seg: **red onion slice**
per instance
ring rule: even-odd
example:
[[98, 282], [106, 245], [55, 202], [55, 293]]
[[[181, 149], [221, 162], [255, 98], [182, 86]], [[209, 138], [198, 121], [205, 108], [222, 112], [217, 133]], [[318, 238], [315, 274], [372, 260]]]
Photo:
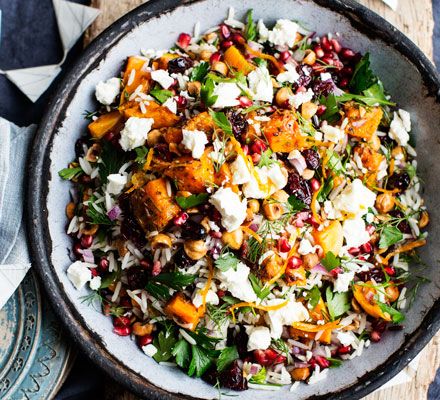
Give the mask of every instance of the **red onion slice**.
[[302, 164], [299, 159], [292, 159], [288, 161], [296, 168], [296, 169], [300, 175], [302, 174], [305, 168]]
[[314, 266], [311, 271], [316, 273], [328, 276], [332, 276], [331, 275], [325, 268], [325, 267], [320, 264], [318, 264]]
[[115, 205], [114, 207], [107, 212], [108, 217], [113, 221], [114, 220], [122, 213], [122, 211], [118, 205]]
[[311, 365], [310, 363], [302, 362], [295, 362], [294, 364], [295, 368], [297, 368], [310, 367]]
[[91, 250], [87, 248], [82, 250], [82, 254], [84, 259], [84, 262], [94, 264], [94, 256], [92, 250]]

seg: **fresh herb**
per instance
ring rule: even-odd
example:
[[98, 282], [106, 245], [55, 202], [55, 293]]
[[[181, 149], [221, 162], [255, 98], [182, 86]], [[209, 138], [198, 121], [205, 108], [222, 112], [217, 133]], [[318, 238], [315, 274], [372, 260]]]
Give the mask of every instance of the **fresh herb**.
[[319, 289], [315, 284], [313, 287], [313, 288], [307, 291], [307, 296], [306, 294], [305, 298], [308, 302], [309, 306], [309, 309], [311, 309], [315, 308], [318, 304], [321, 298], [321, 293]]
[[202, 86], [201, 88], [200, 95], [202, 104], [206, 107], [210, 107], [214, 105], [218, 97], [219, 96], [213, 95], [213, 94], [215, 87], [214, 81], [210, 78], [208, 77], [205, 82]]
[[326, 298], [328, 310], [331, 317], [334, 320], [349, 310], [351, 306], [349, 299], [348, 292], [344, 292], [340, 293], [332, 291], [331, 287], [329, 286], [326, 291]]
[[[284, 354], [287, 360], [291, 359], [290, 358], [290, 350], [286, 343], [282, 338], [277, 338], [279, 339], [272, 339], [271, 346], [273, 348], [277, 350], [282, 354]], [[278, 358], [273, 362], [275, 363], [279, 360]]]
[[139, 163], [139, 169], [142, 169], [145, 164], [147, 155], [148, 155], [149, 150], [147, 147], [143, 146], [136, 148], [135, 149], [137, 156], [135, 160], [135, 162]]
[[260, 168], [264, 167], [264, 166], [268, 167], [274, 164], [279, 164], [279, 161], [272, 159], [273, 152], [269, 147], [268, 149], [261, 153], [261, 158], [257, 166]]
[[[234, 156], [236, 153], [232, 151], [227, 155], [226, 154], [227, 144], [230, 138], [228, 135], [223, 135], [222, 139], [220, 143], [220, 145], [217, 149], [218, 144], [217, 146], [218, 141], [214, 142], [214, 152], [211, 153], [211, 161], [212, 159], [214, 169], [216, 173], [219, 173], [223, 164], [230, 158]], [[213, 155], [216, 154], [216, 158], [214, 160]]]
[[151, 295], [152, 296], [157, 299], [166, 299], [170, 297], [171, 296], [169, 290], [167, 287], [157, 283], [150, 281], [149, 283], [148, 281], [146, 288], [145, 288]]
[[152, 296], [158, 299], [160, 298], [164, 299], [170, 297], [169, 288], [171, 288], [177, 291], [181, 291], [187, 286], [194, 282], [197, 276], [198, 275], [192, 274], [184, 274], [179, 271], [175, 272], [163, 273], [151, 278], [148, 282], [145, 288]]
[[109, 175], [112, 174], [117, 173], [126, 161], [126, 156], [116, 150], [107, 140], [102, 140], [101, 143], [102, 148], [101, 157], [102, 162], [98, 164], [99, 172], [102, 183], [106, 183]]
[[246, 38], [248, 42], [256, 40], [257, 36], [256, 27], [255, 23], [253, 22], [252, 15], [252, 10], [251, 8], [248, 12], [248, 16], [246, 28]]
[[384, 95], [383, 90], [379, 84], [375, 84], [369, 89], [363, 92], [363, 95], [357, 95], [348, 93], [344, 93], [343, 95], [336, 97], [336, 101], [343, 103], [354, 100], [363, 103], [368, 106], [372, 106], [378, 104], [389, 105], [393, 106], [396, 104], [385, 99]]
[[228, 252], [226, 252], [227, 247], [224, 247], [221, 252], [218, 259], [214, 262], [215, 265], [220, 271], [225, 272], [229, 270], [230, 268], [234, 268], [235, 271], [237, 266], [240, 260], [233, 254]]
[[217, 365], [217, 371], [221, 372], [228, 368], [228, 366], [234, 362], [235, 360], [239, 358], [239, 353], [238, 355], [237, 347], [234, 345], [235, 346], [227, 347], [221, 351], [219, 358], [218, 356]]
[[262, 300], [267, 297], [270, 293], [271, 292], [271, 288], [272, 287], [263, 285], [262, 281], [252, 273], [250, 274], [249, 275], [249, 279], [251, 283], [253, 289], [258, 298]]
[[225, 303], [220, 306], [216, 306], [210, 303], [207, 303], [207, 315], [211, 321], [213, 321], [217, 326], [219, 330], [220, 330], [225, 321], [228, 321], [230, 317], [229, 304]]
[[379, 247], [381, 249], [387, 249], [387, 248], [403, 239], [403, 235], [401, 231], [395, 226], [388, 225], [384, 225], [384, 226], [381, 230], [380, 236]]
[[188, 372], [188, 375], [191, 376], [195, 373], [198, 378], [202, 376], [212, 365], [212, 361], [208, 356], [207, 351], [203, 348], [195, 345], [191, 345], [192, 353], [192, 357]]
[[376, 293], [375, 298], [376, 302], [379, 307], [383, 313], [387, 313], [392, 317], [392, 321], [395, 323], [399, 323], [404, 320], [405, 320], [405, 316], [400, 312], [394, 308], [384, 303], [379, 300], [379, 297]]
[[199, 194], [193, 194], [187, 197], [177, 197], [176, 195], [176, 201], [181, 208], [184, 209], [188, 209], [197, 206], [206, 202], [209, 197], [209, 193], [201, 193]]
[[83, 173], [83, 171], [81, 167], [79, 166], [77, 167], [69, 168], [65, 168], [59, 171], [58, 173], [61, 178], [67, 180], [72, 180], [72, 179], [80, 177]]
[[106, 288], [112, 284], [118, 277], [120, 272], [118, 268], [115, 269], [115, 270], [110, 273], [107, 274], [102, 277], [101, 282], [100, 289], [102, 289]]
[[210, 66], [209, 62], [205, 61], [201, 61], [200, 65], [194, 67], [192, 72], [191, 73], [190, 77], [190, 81], [195, 81], [202, 82], [205, 77], [209, 71], [210, 67]]
[[292, 213], [297, 213], [302, 211], [306, 206], [298, 197], [294, 195], [290, 195], [288, 198], [288, 202], [287, 204], [289, 208], [289, 212]]
[[257, 384], [264, 384], [264, 383], [266, 379], [266, 370], [264, 366], [263, 366], [257, 374], [252, 376], [251, 377], [249, 380], [250, 383]]
[[184, 339], [180, 339], [176, 344], [172, 350], [172, 354], [175, 358], [176, 363], [181, 367], [181, 368], [186, 369], [188, 368], [191, 361], [191, 348], [188, 342]]
[[336, 173], [337, 174], [338, 174], [345, 171], [340, 155], [336, 152], [334, 151], [326, 150], [326, 154], [327, 160], [326, 167], [328, 167], [331, 171]]
[[331, 363], [329, 368], [331, 369], [334, 368], [339, 367], [343, 365], [343, 362], [340, 360], [328, 357], [329, 358], [325, 358]]
[[327, 200], [327, 197], [333, 189], [334, 186], [333, 179], [334, 178], [331, 174], [325, 181], [323, 185], [321, 187], [318, 196], [317, 200], [321, 203]]
[[270, 104], [261, 104], [259, 105], [253, 105], [247, 108], [241, 110], [242, 115], [243, 114], [246, 114], [256, 110], [264, 108], [268, 106]]
[[111, 226], [115, 225], [115, 221], [110, 220], [110, 219], [106, 213], [105, 207], [103, 203], [96, 203], [96, 197], [92, 196], [87, 203], [88, 207], [87, 208], [86, 213], [90, 220], [86, 222], [93, 225], [104, 225]]
[[329, 272], [335, 268], [339, 267], [340, 263], [340, 259], [337, 257], [335, 255], [332, 251], [328, 251], [325, 255], [325, 256], [320, 262], [326, 269]]
[[158, 335], [154, 341], [154, 345], [157, 349], [157, 351], [153, 357], [157, 362], [161, 362], [168, 361], [173, 355], [172, 351], [177, 341], [176, 337], [170, 333], [162, 331], [160, 331]]
[[336, 98], [334, 94], [331, 93], [326, 97], [323, 95], [320, 96], [320, 104], [324, 105], [326, 106], [326, 110], [322, 116], [321, 117], [322, 120], [327, 120], [330, 124], [335, 123], [340, 119], [341, 115], [339, 114], [339, 110]]
[[118, 306], [118, 305], [102, 297], [101, 291], [99, 289], [96, 291], [94, 291], [88, 295], [80, 297], [81, 303], [85, 303], [89, 306], [91, 306], [97, 311], [102, 311], [104, 308], [108, 314], [116, 318], [121, 318], [126, 311], [127, 307], [122, 306]]
[[233, 136], [232, 129], [232, 127], [229, 121], [224, 112], [216, 112], [211, 109], [209, 109], [209, 114], [213, 119], [216, 126], [221, 129], [229, 136]]
[[174, 93], [170, 91], [166, 90], [157, 89], [153, 89], [148, 93], [155, 98], [162, 104], [166, 102], [169, 98], [174, 96]]
[[359, 342], [360, 341], [362, 340], [366, 341], [370, 336], [369, 331], [368, 333], [365, 329], [358, 337]]
[[376, 83], [377, 79], [374, 75], [373, 71], [368, 67], [370, 66], [369, 53], [366, 53], [360, 61], [356, 64], [349, 86], [350, 92], [356, 94], [360, 94], [367, 89]]
[[87, 119], [92, 120], [94, 116], [96, 116], [98, 113], [98, 111], [91, 112], [87, 110], [84, 110], [83, 113], [84, 118]]

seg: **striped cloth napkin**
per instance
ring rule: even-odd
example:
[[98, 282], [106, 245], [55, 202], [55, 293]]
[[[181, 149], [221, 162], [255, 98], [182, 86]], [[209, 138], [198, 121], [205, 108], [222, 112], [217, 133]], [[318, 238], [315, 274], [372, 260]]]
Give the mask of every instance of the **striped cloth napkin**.
[[0, 148], [0, 310], [14, 292], [31, 266], [27, 246], [25, 228], [23, 221], [24, 180], [26, 171], [26, 166], [29, 143], [35, 131], [36, 125], [21, 128], [0, 117], [0, 137], [2, 142]]

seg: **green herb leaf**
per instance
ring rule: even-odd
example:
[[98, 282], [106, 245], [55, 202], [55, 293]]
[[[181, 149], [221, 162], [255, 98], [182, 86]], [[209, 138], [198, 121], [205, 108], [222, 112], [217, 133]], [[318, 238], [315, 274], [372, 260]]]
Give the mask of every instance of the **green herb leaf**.
[[264, 366], [263, 366], [257, 374], [252, 376], [249, 381], [250, 383], [259, 384], [264, 384], [264, 382], [266, 378], [266, 370]]
[[87, 110], [84, 110], [83, 115], [85, 119], [87, 119], [92, 120], [94, 116], [96, 116], [99, 112], [97, 111], [91, 112]]
[[382, 312], [390, 314], [394, 323], [399, 323], [405, 320], [405, 316], [400, 312], [394, 308], [378, 300], [378, 296], [376, 293], [375, 298], [377, 304], [380, 308]]
[[326, 166], [332, 171], [338, 174], [345, 171], [340, 155], [336, 152], [334, 151], [326, 150], [327, 162]]
[[209, 71], [210, 67], [210, 66], [209, 62], [205, 61], [201, 61], [200, 65], [194, 67], [192, 72], [191, 73], [190, 77], [190, 81], [197, 81], [202, 82], [205, 77]]
[[106, 183], [108, 175], [115, 173], [117, 173], [122, 166], [126, 162], [126, 158], [125, 154], [120, 153], [106, 140], [102, 140], [101, 143], [102, 148], [101, 157], [102, 162], [98, 164], [99, 172], [102, 183]]
[[256, 110], [267, 107], [270, 104], [263, 104], [259, 105], [253, 105], [247, 108], [241, 110], [241, 114], [244, 114], [249, 113]]
[[158, 100], [161, 104], [165, 103], [168, 99], [169, 98], [174, 96], [174, 93], [170, 91], [166, 90], [157, 89], [153, 89], [148, 93], [152, 96]]
[[339, 367], [343, 365], [343, 362], [341, 360], [328, 357], [329, 358], [326, 358], [331, 364], [329, 368], [331, 369], [334, 368]]
[[192, 357], [188, 372], [188, 375], [191, 376], [195, 373], [198, 378], [202, 376], [204, 372], [205, 372], [211, 367], [212, 363], [211, 359], [207, 356], [206, 350], [201, 347], [195, 345], [191, 345], [192, 353]]
[[[365, 105], [372, 106], [378, 104], [383, 104], [392, 106], [396, 104], [385, 99], [383, 91], [381, 95], [377, 91], [378, 84], [375, 84], [369, 89], [362, 93], [368, 93], [368, 95], [358, 95], [347, 93], [337, 97], [336, 98], [337, 101], [342, 103], [347, 102], [353, 100], [367, 104]], [[383, 97], [374, 97], [378, 95]]]
[[209, 115], [213, 118], [215, 125], [224, 131], [227, 135], [231, 136], [233, 135], [232, 130], [231, 124], [230, 123], [224, 112], [216, 112], [211, 109], [209, 109]]
[[239, 354], [238, 353], [237, 348], [234, 344], [234, 346], [228, 347], [222, 350], [219, 357], [218, 356], [217, 365], [217, 371], [221, 372], [225, 370], [229, 365], [239, 358]]
[[272, 287], [268, 286], [263, 289], [264, 286], [261, 280], [251, 273], [250, 275], [249, 273], [249, 279], [251, 283], [252, 287], [258, 298], [262, 300], [267, 297], [270, 293], [271, 292], [271, 288]]
[[326, 289], [326, 298], [328, 310], [330, 315], [333, 320], [344, 314], [344, 313], [350, 309], [351, 305], [349, 299], [348, 292], [339, 293], [337, 292], [333, 292], [330, 286]]
[[315, 284], [312, 289], [308, 291], [307, 295], [305, 297], [309, 304], [309, 309], [311, 309], [315, 308], [318, 304], [320, 300], [321, 296], [321, 293], [318, 287]]
[[135, 160], [135, 162], [139, 163], [139, 169], [142, 169], [146, 161], [146, 158], [148, 154], [149, 150], [147, 147], [143, 146], [136, 148], [135, 149], [137, 156]]
[[339, 110], [335, 95], [331, 93], [327, 96], [327, 98], [323, 95], [321, 95], [320, 100], [319, 100], [321, 104], [326, 106], [326, 110], [322, 116], [321, 115], [321, 119], [326, 120], [330, 123], [334, 123], [338, 121], [340, 118]]
[[367, 89], [376, 83], [377, 79], [374, 75], [373, 71], [369, 68], [370, 64], [369, 57], [369, 53], [366, 53], [360, 61], [356, 64], [352, 78], [349, 85], [350, 92], [356, 94], [360, 94]]
[[381, 231], [379, 244], [379, 248], [381, 249], [385, 249], [403, 239], [403, 235], [402, 233], [397, 227], [389, 225], [385, 225]]
[[213, 336], [209, 336], [204, 332], [208, 332], [208, 329], [204, 328], [197, 327], [195, 331], [193, 331], [185, 330], [185, 331], [197, 344], [197, 345], [202, 347], [208, 351], [212, 353], [215, 349], [215, 347], [214, 343], [217, 343], [222, 340], [221, 338], [211, 337]]
[[190, 363], [191, 359], [191, 349], [189, 343], [184, 339], [180, 339], [176, 344], [172, 350], [172, 354], [175, 358], [176, 363], [183, 369], [187, 369]]
[[288, 199], [288, 203], [290, 207], [290, 209], [289, 211], [293, 213], [302, 211], [306, 206], [298, 197], [294, 195], [290, 195]]
[[325, 267], [327, 271], [330, 271], [340, 266], [340, 261], [338, 257], [336, 257], [334, 253], [330, 251], [328, 251], [325, 255], [325, 256], [321, 261], [320, 263]]
[[214, 96], [212, 95], [215, 88], [215, 85], [213, 80], [209, 77], [208, 77], [205, 82], [202, 86], [201, 88], [200, 95], [202, 104], [206, 107], [210, 107], [214, 105], [218, 97], [219, 96]]
[[146, 291], [150, 293], [154, 298], [159, 299], [167, 299], [172, 296], [171, 295], [168, 287], [162, 285], [151, 281], [149, 281], [145, 287]]
[[279, 164], [279, 161], [272, 159], [271, 156], [273, 155], [273, 151], [269, 148], [267, 150], [261, 153], [261, 158], [257, 166], [260, 168], [261, 168], [264, 166], [268, 167], [271, 165], [275, 164]]
[[252, 18], [252, 10], [251, 8], [248, 12], [248, 16], [246, 30], [246, 37], [248, 42], [250, 41], [254, 41], [257, 37], [256, 26]]
[[59, 171], [58, 173], [61, 178], [67, 180], [71, 180], [71, 179], [80, 177], [83, 173], [82, 169], [79, 165], [78, 167], [70, 168], [65, 168]]
[[209, 193], [202, 193], [198, 194], [193, 194], [188, 197], [177, 197], [176, 195], [176, 201], [181, 208], [186, 209], [194, 207], [206, 202], [209, 197]]
[[112, 284], [117, 278], [119, 275], [119, 268], [116, 269], [110, 273], [107, 274], [102, 277], [101, 282], [100, 289], [102, 289], [106, 288]]
[[235, 256], [231, 253], [226, 253], [228, 254], [220, 255], [220, 256], [214, 263], [217, 268], [223, 272], [224, 272], [230, 269], [230, 268], [234, 268], [235, 269], [240, 260]]
[[157, 362], [161, 362], [169, 360], [173, 356], [172, 352], [173, 348], [177, 341], [177, 339], [170, 333], [164, 331], [160, 331], [156, 339], [154, 340], [154, 344], [158, 351], [154, 355], [153, 357]]
[[177, 291], [179, 291], [183, 289], [187, 286], [194, 282], [197, 277], [197, 274], [184, 274], [179, 271], [176, 272], [162, 273], [152, 278], [152, 281], [160, 283], [169, 287]]
[[106, 212], [105, 207], [103, 203], [96, 203], [96, 199], [93, 195], [88, 201], [88, 207], [86, 211], [87, 216], [89, 217], [90, 221], [87, 221], [87, 223], [95, 225], [104, 225], [113, 226], [116, 221], [111, 221]]

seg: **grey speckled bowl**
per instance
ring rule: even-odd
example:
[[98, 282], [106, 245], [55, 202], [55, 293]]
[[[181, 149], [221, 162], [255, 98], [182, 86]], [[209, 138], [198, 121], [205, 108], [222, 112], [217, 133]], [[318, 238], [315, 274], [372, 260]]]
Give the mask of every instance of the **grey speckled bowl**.
[[65, 271], [70, 263], [68, 256], [69, 239], [65, 234], [66, 218], [64, 214], [65, 205], [69, 200], [69, 183], [61, 180], [57, 174], [74, 156], [74, 142], [86, 129], [87, 122], [82, 116], [83, 110], [96, 108], [92, 94], [97, 81], [117, 75], [124, 59], [129, 55], [138, 54], [141, 47], [161, 49], [170, 47], [180, 32], [192, 32], [195, 21], [200, 21], [202, 30], [218, 24], [227, 14], [228, 6], [235, 6], [237, 18], [243, 17], [249, 8], [254, 8], [254, 19], [263, 18], [270, 24], [280, 17], [303, 21], [306, 27], [321, 33], [338, 32], [342, 42], [362, 52], [370, 52], [374, 69], [401, 107], [411, 112], [419, 159], [420, 170], [426, 185], [424, 196], [431, 215], [428, 245], [422, 249], [421, 255], [429, 267], [425, 273], [432, 281], [423, 287], [405, 323], [406, 330], [385, 336], [384, 340], [364, 351], [362, 357], [346, 363], [342, 368], [331, 370], [329, 378], [314, 385], [301, 385], [293, 394], [283, 387], [282, 392], [248, 391], [240, 394], [241, 399], [277, 399], [281, 394], [293, 399], [353, 399], [362, 397], [388, 380], [405, 366], [422, 348], [440, 327], [440, 279], [437, 262], [440, 258], [439, 237], [440, 216], [435, 205], [439, 197], [439, 185], [440, 165], [437, 159], [440, 149], [438, 130], [440, 124], [439, 79], [432, 65], [414, 44], [379, 16], [353, 1], [323, 0], [292, 0], [262, 1], [207, 0], [180, 2], [176, 0], [151, 0], [113, 24], [89, 46], [60, 87], [42, 122], [33, 146], [30, 164], [27, 207], [30, 239], [34, 264], [39, 271], [56, 311], [80, 346], [98, 365], [115, 379], [140, 395], [149, 398], [217, 398], [217, 391], [200, 380], [190, 378], [177, 369], [158, 365], [151, 359], [142, 355], [134, 343], [113, 334], [110, 319], [81, 303], [79, 297], [87, 293], [76, 291], [66, 277]]

